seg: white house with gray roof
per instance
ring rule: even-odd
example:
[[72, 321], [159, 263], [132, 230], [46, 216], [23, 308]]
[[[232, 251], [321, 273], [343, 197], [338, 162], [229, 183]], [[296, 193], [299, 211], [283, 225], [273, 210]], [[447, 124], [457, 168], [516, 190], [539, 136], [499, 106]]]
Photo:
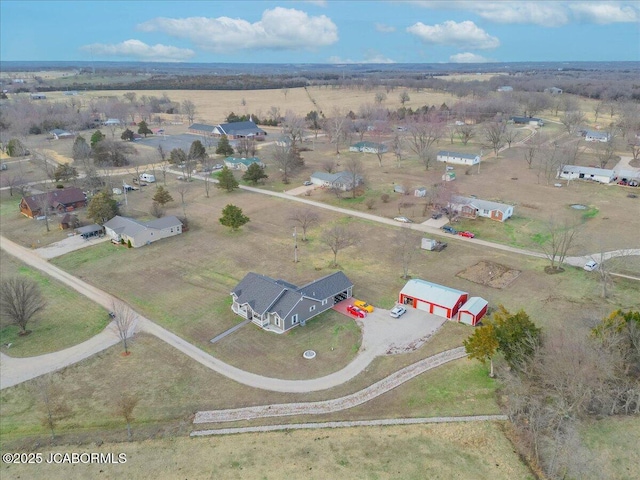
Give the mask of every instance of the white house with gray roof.
[[590, 180], [605, 184], [611, 183], [616, 176], [614, 170], [574, 165], [564, 165], [558, 172], [558, 177], [568, 180], [577, 179]]
[[514, 210], [514, 206], [506, 204], [469, 197], [457, 196], [453, 196], [448, 206], [456, 211], [461, 216], [468, 218], [486, 217], [497, 221], [504, 222], [513, 215]]
[[437, 161], [454, 164], [466, 165], [470, 166], [479, 164], [481, 160], [480, 155], [454, 152], [446, 151], [439, 151], [436, 157]]
[[[322, 172], [314, 172], [310, 177], [310, 181], [315, 185], [328, 188], [335, 188], [344, 191], [348, 191], [354, 189], [354, 175], [346, 171], [334, 173]], [[355, 175], [355, 185], [356, 187], [362, 183], [363, 179], [360, 175]]]
[[304, 325], [306, 321], [331, 308], [336, 304], [352, 296], [353, 285], [343, 272], [339, 271], [299, 287], [283, 280], [275, 280], [266, 276], [251, 272], [247, 274], [233, 290], [231, 294], [233, 301], [232, 308], [233, 312], [266, 330], [278, 333], [283, 333], [300, 324]]
[[247, 121], [235, 122], [216, 125], [213, 131], [213, 135], [218, 136], [226, 135], [228, 139], [250, 138], [263, 139], [267, 136], [267, 132], [260, 128], [251, 120]]
[[142, 222], [126, 217], [116, 216], [104, 224], [106, 234], [110, 236], [113, 242], [120, 243], [123, 241], [126, 243], [131, 242], [131, 246], [137, 248], [165, 238], [181, 234], [183, 225], [177, 217], [173, 216], [168, 216], [157, 219], [150, 222]]

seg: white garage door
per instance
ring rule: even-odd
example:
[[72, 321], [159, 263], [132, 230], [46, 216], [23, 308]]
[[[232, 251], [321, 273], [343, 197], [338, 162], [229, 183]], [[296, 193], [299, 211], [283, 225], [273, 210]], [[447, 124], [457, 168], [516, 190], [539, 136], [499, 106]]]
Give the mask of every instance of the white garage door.
[[433, 305], [433, 314], [446, 318], [448, 318], [448, 311], [446, 308]]
[[459, 320], [460, 322], [465, 324], [472, 325], [473, 323], [473, 315], [467, 312], [460, 312], [459, 315]]
[[417, 300], [416, 303], [416, 308], [424, 311], [429, 312], [431, 311], [431, 305], [428, 303], [423, 301]]

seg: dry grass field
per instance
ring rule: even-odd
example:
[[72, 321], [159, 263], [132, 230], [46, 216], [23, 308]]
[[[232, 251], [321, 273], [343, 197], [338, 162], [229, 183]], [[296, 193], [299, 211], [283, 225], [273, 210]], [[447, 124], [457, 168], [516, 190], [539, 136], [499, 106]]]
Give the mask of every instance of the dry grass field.
[[197, 439], [171, 438], [134, 443], [75, 448], [74, 451], [124, 452], [128, 455], [126, 465], [77, 465], [72, 467], [61, 465], [2, 465], [2, 478], [7, 479], [27, 478], [37, 479], [90, 478], [105, 476], [114, 479], [136, 478], [143, 479], [253, 479], [297, 478], [314, 479], [340, 478], [359, 479], [469, 479], [506, 480], [535, 478], [521, 462], [502, 433], [500, 423], [478, 423], [383, 427], [369, 427], [329, 430], [294, 431], [237, 435], [221, 438], [201, 438]]
[[33, 332], [26, 336], [19, 336], [19, 326], [7, 324], [8, 320], [3, 318], [0, 324], [0, 352], [16, 357], [28, 357], [56, 351], [75, 345], [92, 337], [104, 329], [109, 322], [109, 318], [105, 310], [65, 285], [24, 264], [14, 257], [0, 250], [0, 277], [2, 281], [17, 276], [30, 278], [38, 284], [46, 304], [45, 308], [34, 317], [26, 327]]
[[[235, 91], [207, 90], [151, 90], [137, 91], [138, 97], [143, 95], [160, 97], [166, 93], [172, 101], [181, 102], [191, 100], [196, 106], [195, 122], [212, 124], [223, 123], [228, 114], [233, 112], [239, 115], [254, 114], [261, 118], [267, 117], [272, 107], [277, 107], [283, 116], [288, 110], [303, 116], [314, 110], [323, 112], [329, 117], [336, 107], [345, 114], [350, 110], [357, 113], [361, 106], [367, 104], [374, 104], [378, 93], [385, 93], [388, 97], [379, 105], [394, 110], [401, 107], [399, 96], [403, 89], [397, 89], [386, 94], [384, 88], [370, 90], [346, 88], [318, 87], [290, 88], [285, 96], [282, 89], [264, 90], [239, 90]], [[457, 101], [452, 95], [423, 89], [419, 92], [409, 91], [410, 99], [404, 106], [415, 108], [434, 105], [438, 107], [443, 103], [451, 104]], [[88, 91], [75, 98], [87, 103], [91, 98], [110, 97], [122, 98], [123, 94], [132, 90], [110, 90], [108, 91]], [[68, 101], [69, 97], [62, 92], [49, 92], [46, 98], [55, 101]], [[167, 120], [179, 121], [179, 117], [166, 116]], [[186, 125], [187, 119], [182, 118]], [[312, 99], [316, 102], [315, 106]]]

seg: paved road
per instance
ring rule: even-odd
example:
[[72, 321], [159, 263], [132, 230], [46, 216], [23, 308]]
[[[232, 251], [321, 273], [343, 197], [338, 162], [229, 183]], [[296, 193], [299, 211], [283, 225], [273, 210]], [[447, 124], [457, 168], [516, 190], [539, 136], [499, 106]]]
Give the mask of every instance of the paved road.
[[204, 430], [194, 431], [189, 435], [192, 437], [246, 433], [265, 432], [287, 430], [314, 429], [338, 428], [374, 426], [410, 425], [419, 424], [442, 423], [471, 422], [482, 421], [505, 421], [509, 419], [506, 415], [478, 415], [474, 416], [446, 417], [416, 418], [382, 419], [373, 420], [329, 422], [275, 425]]

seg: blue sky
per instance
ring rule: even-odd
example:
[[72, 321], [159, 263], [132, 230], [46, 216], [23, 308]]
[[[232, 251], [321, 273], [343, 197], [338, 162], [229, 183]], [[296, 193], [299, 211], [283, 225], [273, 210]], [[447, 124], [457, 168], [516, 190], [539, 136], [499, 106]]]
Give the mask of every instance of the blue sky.
[[267, 63], [406, 63], [553, 61], [640, 61], [640, 1], [527, 1], [523, 0], [465, 1], [219, 1], [34, 1], [0, 0], [0, 59], [4, 61], [28, 60], [53, 61], [149, 61]]

